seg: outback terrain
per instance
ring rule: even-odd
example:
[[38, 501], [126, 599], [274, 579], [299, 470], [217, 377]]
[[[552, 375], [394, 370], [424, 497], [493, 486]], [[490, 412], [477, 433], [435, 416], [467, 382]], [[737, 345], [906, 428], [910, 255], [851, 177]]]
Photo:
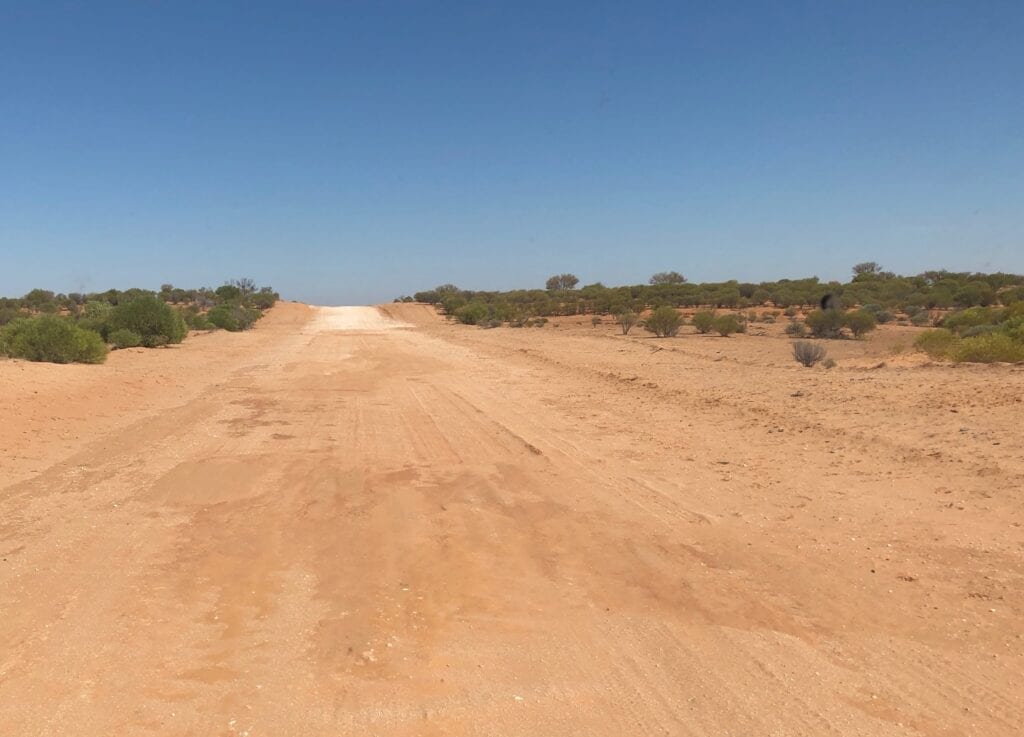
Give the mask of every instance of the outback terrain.
[[1024, 366], [934, 364], [907, 350], [917, 329], [885, 325], [867, 341], [828, 341], [838, 367], [805, 369], [793, 361], [780, 324], [729, 338], [684, 334], [666, 341], [581, 318], [558, 318], [542, 328], [485, 330], [448, 323], [423, 304], [332, 309], [280, 302], [251, 332], [203, 334], [171, 348], [119, 350], [102, 366], [0, 363], [0, 736], [180, 735], [198, 737], [660, 735], [839, 735], [1015, 736], [1024, 726]]

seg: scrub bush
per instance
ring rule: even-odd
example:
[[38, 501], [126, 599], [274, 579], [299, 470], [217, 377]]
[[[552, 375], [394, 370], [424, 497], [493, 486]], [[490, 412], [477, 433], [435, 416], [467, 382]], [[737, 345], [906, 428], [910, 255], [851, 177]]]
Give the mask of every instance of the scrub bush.
[[676, 310], [672, 307], [664, 306], [656, 309], [651, 314], [644, 322], [645, 329], [653, 333], [658, 337], [673, 337], [677, 335], [679, 329], [682, 324], [682, 318]]
[[845, 313], [842, 318], [843, 325], [848, 328], [855, 337], [859, 338], [876, 328], [876, 317], [870, 312], [864, 309]]
[[914, 342], [915, 347], [934, 359], [949, 358], [957, 342], [957, 338], [948, 329], [940, 328], [926, 331], [917, 336]]
[[826, 348], [822, 345], [806, 341], [798, 341], [793, 344], [792, 350], [794, 359], [806, 367], [810, 367], [823, 360], [827, 354]]
[[258, 310], [249, 309], [237, 304], [222, 304], [214, 307], [205, 316], [208, 323], [216, 327], [232, 332], [247, 330], [262, 316]]
[[1013, 340], [1010, 336], [1000, 333], [990, 333], [975, 337], [965, 338], [959, 341], [952, 350], [952, 357], [955, 362], [978, 362], [982, 363], [1001, 362], [1017, 362], [1024, 361], [1024, 343]]
[[692, 320], [692, 324], [700, 334], [707, 334], [713, 330], [715, 321], [715, 313], [708, 311], [700, 311], [695, 314]]
[[813, 311], [806, 316], [805, 323], [813, 336], [821, 338], [836, 338], [841, 337], [841, 330], [844, 320], [844, 315], [839, 311], [834, 309], [822, 310], [818, 309]]
[[108, 350], [101, 337], [98, 333], [80, 327], [70, 320], [52, 315], [45, 315], [34, 318], [21, 318], [10, 323], [0, 331], [0, 347], [7, 355], [36, 362], [69, 363], [101, 363], [105, 360]]
[[130, 301], [120, 303], [111, 311], [108, 322], [111, 334], [119, 330], [128, 330], [139, 335], [144, 346], [150, 347], [172, 343], [180, 343], [187, 335], [187, 327], [180, 313], [155, 295], [144, 295]]
[[135, 347], [142, 345], [142, 336], [135, 332], [127, 329], [122, 328], [112, 332], [109, 336], [109, 341], [115, 349], [121, 349]]
[[639, 317], [635, 312], [629, 311], [625, 311], [616, 315], [616, 322], [619, 325], [623, 335], [628, 335], [629, 331], [639, 322]]
[[718, 332], [722, 337], [727, 337], [734, 333], [741, 332], [743, 327], [739, 320], [732, 314], [721, 315], [715, 318], [713, 324], [714, 330]]

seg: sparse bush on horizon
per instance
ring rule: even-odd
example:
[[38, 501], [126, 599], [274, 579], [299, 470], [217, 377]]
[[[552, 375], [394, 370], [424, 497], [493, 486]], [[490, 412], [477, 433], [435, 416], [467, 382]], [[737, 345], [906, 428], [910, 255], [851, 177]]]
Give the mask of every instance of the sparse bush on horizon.
[[549, 291], [560, 291], [573, 290], [580, 280], [573, 274], [569, 273], [555, 275], [549, 278], [546, 282], [546, 289]]
[[684, 284], [687, 280], [683, 275], [675, 271], [670, 271], [666, 272], [658, 272], [651, 276], [649, 280], [650, 285], [669, 285]]

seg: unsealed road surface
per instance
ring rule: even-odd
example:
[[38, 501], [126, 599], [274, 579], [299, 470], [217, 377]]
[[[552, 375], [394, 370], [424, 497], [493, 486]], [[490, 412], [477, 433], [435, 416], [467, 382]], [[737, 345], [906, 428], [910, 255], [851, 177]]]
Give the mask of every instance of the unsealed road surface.
[[[773, 433], [749, 431], [764, 410], [693, 391], [665, 392], [665, 379], [573, 364], [572, 349], [529, 348], [530, 331], [508, 332], [507, 350], [426, 322], [417, 328], [372, 308], [313, 309], [282, 304], [249, 336], [199, 336], [174, 350], [114, 354], [108, 367], [8, 368], [6, 397], [20, 414], [8, 422], [0, 504], [0, 736], [212, 735], [258, 737], [341, 735], [744, 735], [1020, 735], [1024, 726], [1021, 649], [1019, 498], [979, 503], [971, 494], [976, 473], [831, 428], [824, 443], [803, 435], [795, 415], [772, 415]], [[673, 357], [689, 386], [714, 381], [715, 363], [696, 371]], [[642, 374], [650, 350], [641, 345], [634, 364]], [[612, 355], [618, 344], [580, 337]], [[1012, 487], [1009, 471], [985, 485]], [[765, 378], [751, 369], [750, 392]]]

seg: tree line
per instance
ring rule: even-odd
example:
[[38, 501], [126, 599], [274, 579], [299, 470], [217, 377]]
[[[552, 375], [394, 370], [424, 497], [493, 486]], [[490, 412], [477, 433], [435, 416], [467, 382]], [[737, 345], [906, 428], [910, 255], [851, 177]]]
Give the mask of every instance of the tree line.
[[180, 343], [191, 330], [248, 330], [280, 297], [270, 286], [258, 287], [253, 280], [244, 277], [215, 288], [181, 289], [165, 283], [159, 291], [134, 288], [125, 290], [111, 289], [103, 292], [63, 294], [36, 288], [19, 298], [0, 298], [0, 355], [36, 361], [100, 363], [111, 348], [154, 347]]
[[437, 305], [456, 320], [471, 325], [487, 321], [515, 322], [531, 318], [565, 315], [638, 313], [664, 306], [679, 308], [746, 308], [767, 306], [781, 308], [814, 308], [828, 294], [841, 309], [869, 305], [876, 309], [908, 311], [963, 309], [1007, 304], [1024, 300], [1024, 276], [1015, 274], [928, 271], [912, 276], [901, 276], [882, 269], [876, 262], [867, 262], [855, 265], [849, 282], [823, 282], [816, 277], [753, 283], [736, 281], [691, 283], [679, 272], [661, 272], [652, 276], [647, 284], [610, 287], [599, 282], [577, 288], [579, 280], [574, 274], [559, 274], [548, 279], [544, 289], [525, 289], [505, 291], [479, 291], [462, 289], [450, 283], [398, 299]]

